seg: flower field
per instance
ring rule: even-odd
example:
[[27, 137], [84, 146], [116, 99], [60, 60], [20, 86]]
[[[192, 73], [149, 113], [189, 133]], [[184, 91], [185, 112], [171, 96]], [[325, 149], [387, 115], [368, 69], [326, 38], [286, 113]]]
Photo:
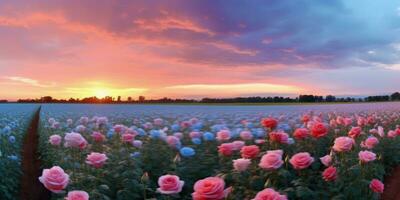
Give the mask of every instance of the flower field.
[[28, 124], [32, 116], [31, 116], [36, 106], [32, 105], [15, 106], [5, 105], [0, 105], [0, 175], [0, 199], [15, 199], [15, 196], [18, 194], [20, 181], [19, 181], [21, 174], [21, 156], [20, 156], [23, 139], [28, 127]]
[[360, 111], [356, 106], [351, 109], [330, 107], [316, 108], [308, 107], [291, 111], [266, 111], [241, 110], [237, 108], [205, 108], [175, 107], [176, 110], [155, 109], [147, 112], [140, 107], [135, 111], [125, 107], [118, 108], [106, 107], [71, 107], [64, 110], [59, 106], [44, 106], [41, 117], [40, 144], [41, 153], [45, 162], [45, 169], [39, 179], [46, 188], [52, 191], [54, 199], [88, 199], [191, 199], [378, 199], [384, 190], [383, 175], [400, 162], [400, 113], [397, 104], [371, 106]]

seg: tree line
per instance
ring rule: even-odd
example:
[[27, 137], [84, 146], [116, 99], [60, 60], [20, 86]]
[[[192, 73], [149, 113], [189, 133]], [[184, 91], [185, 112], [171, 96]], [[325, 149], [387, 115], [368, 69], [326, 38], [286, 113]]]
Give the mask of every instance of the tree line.
[[[191, 99], [175, 99], [166, 97], [158, 99], [147, 99], [143, 96], [139, 96], [138, 100], [133, 100], [133, 98], [129, 96], [126, 100], [122, 100], [121, 95], [116, 98], [108, 96], [102, 98], [94, 97], [89, 97], [80, 99], [78, 98], [60, 99], [56, 99], [50, 96], [45, 96], [41, 98], [37, 99], [19, 99], [16, 103], [86, 103], [91, 104], [102, 103], [106, 104], [121, 103], [131, 104], [140, 103], [307, 103], [330, 102], [375, 102], [396, 101], [400, 101], [400, 92], [396, 92], [390, 95], [367, 96], [363, 98], [345, 97], [338, 97], [331, 95], [324, 96], [312, 95], [300, 95], [294, 98], [288, 97], [277, 96], [271, 97], [262, 97], [258, 96], [252, 97], [219, 98], [204, 98], [199, 100]], [[0, 100], [0, 103], [7, 103], [8, 101], [4, 100]]]

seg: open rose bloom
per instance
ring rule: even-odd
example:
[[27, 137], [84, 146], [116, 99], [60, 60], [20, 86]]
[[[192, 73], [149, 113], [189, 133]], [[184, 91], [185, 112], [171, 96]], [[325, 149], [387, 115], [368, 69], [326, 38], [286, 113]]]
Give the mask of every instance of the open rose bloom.
[[42, 176], [39, 177], [39, 181], [49, 190], [55, 193], [59, 193], [63, 191], [67, 186], [69, 182], [69, 175], [65, 173], [63, 169], [61, 167], [55, 166], [49, 169], [44, 169], [42, 173]]
[[159, 178], [158, 181], [159, 188], [157, 188], [157, 192], [164, 194], [176, 194], [181, 192], [184, 184], [184, 181], [180, 180], [178, 176], [174, 175], [164, 175]]

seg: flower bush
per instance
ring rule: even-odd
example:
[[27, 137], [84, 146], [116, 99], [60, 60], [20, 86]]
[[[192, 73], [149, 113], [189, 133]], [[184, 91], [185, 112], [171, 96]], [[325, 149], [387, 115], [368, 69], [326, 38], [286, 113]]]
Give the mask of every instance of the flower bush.
[[54, 199], [73, 199], [75, 195], [97, 199], [286, 199], [377, 199], [384, 190], [383, 177], [392, 168], [400, 163], [400, 114], [395, 111], [357, 111], [333, 112], [329, 111], [311, 112], [302, 111], [296, 112], [262, 114], [258, 113], [223, 113], [161, 112], [137, 113], [115, 112], [102, 113], [100, 118], [97, 110], [86, 111], [64, 112], [44, 109], [42, 114], [40, 147], [46, 170], [59, 166], [69, 178], [66, 186], [63, 178], [55, 179], [63, 186], [55, 190], [42, 181], [48, 189], [54, 191], [53, 195]]

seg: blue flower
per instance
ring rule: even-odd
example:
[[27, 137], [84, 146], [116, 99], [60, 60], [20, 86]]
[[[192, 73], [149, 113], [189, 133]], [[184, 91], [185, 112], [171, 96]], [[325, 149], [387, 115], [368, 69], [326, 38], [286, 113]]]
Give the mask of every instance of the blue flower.
[[14, 155], [10, 155], [9, 157], [8, 155], [8, 159], [15, 161], [18, 161], [19, 160], [18, 156]]
[[215, 140], [215, 137], [213, 133], [209, 132], [205, 132], [203, 135], [203, 139], [206, 141], [211, 141]]
[[135, 152], [130, 154], [132, 158], [138, 158], [140, 156], [140, 152]]
[[180, 154], [184, 157], [190, 157], [195, 155], [195, 150], [192, 148], [188, 147], [184, 147], [180, 149]]
[[146, 134], [146, 132], [141, 128], [140, 128], [136, 130], [138, 132], [139, 136], [145, 136]]
[[107, 138], [112, 138], [114, 134], [114, 131], [111, 130], [107, 132]]
[[15, 139], [16, 140], [14, 136], [9, 136], [9, 138], [8, 138], [10, 143], [15, 143]]
[[174, 132], [176, 132], [180, 130], [180, 126], [178, 124], [174, 124], [171, 126], [171, 130]]
[[193, 138], [192, 140], [192, 144], [193, 143], [197, 145], [200, 145], [202, 141], [200, 140], [202, 139], [197, 138]]

